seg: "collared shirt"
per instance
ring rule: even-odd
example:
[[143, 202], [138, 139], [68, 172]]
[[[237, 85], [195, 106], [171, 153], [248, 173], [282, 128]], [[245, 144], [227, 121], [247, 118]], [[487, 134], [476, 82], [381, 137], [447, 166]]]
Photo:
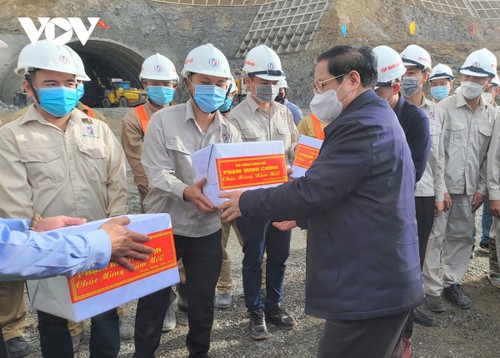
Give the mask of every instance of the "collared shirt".
[[[481, 97], [479, 108], [473, 113], [461, 91], [443, 100], [435, 106], [435, 114], [442, 127], [438, 160], [438, 176], [444, 190], [452, 194], [462, 194], [473, 195], [476, 191], [486, 195], [486, 162], [488, 149], [493, 128], [496, 118], [496, 111], [489, 103], [485, 103]], [[444, 192], [438, 192], [435, 200], [443, 200]]]
[[127, 183], [125, 171], [124, 155], [118, 141], [107, 125], [100, 121], [90, 118], [77, 109], [73, 110], [64, 131], [44, 119], [32, 105], [24, 116], [0, 128], [0, 166], [3, 171], [3, 178], [0, 182], [0, 196], [1, 202], [0, 217], [19, 218], [31, 217], [36, 212], [46, 217], [63, 214], [75, 217], [83, 217], [90, 221], [127, 213]]
[[102, 269], [106, 267], [111, 257], [111, 245], [108, 236], [104, 230], [99, 230], [79, 235], [63, 235], [53, 232], [44, 234], [28, 231], [29, 220], [7, 219], [0, 219], [0, 281], [4, 280], [8, 281], [19, 279], [41, 278], [59, 275], [72, 276], [78, 272], [93, 269]]
[[[148, 180], [141, 162], [142, 149], [144, 140], [144, 132], [142, 128], [140, 120], [135, 109], [131, 109], [124, 117], [122, 123], [121, 136], [121, 140], [124, 151], [134, 176], [134, 182], [137, 186], [142, 188], [147, 191], [148, 187]], [[148, 100], [144, 105], [145, 110], [149, 118], [156, 112]]]
[[497, 119], [494, 125], [489, 149], [488, 153], [487, 164], [487, 183], [489, 199], [492, 200], [500, 200], [500, 106], [496, 106]]
[[435, 190], [436, 184], [438, 186], [436, 172], [437, 174], [439, 140], [441, 132], [441, 125], [435, 115], [434, 106], [437, 104], [424, 97], [424, 102], [419, 108], [427, 115], [429, 124], [429, 130], [431, 141], [431, 145], [425, 170], [421, 178], [416, 184], [415, 197], [432, 197], [436, 195]]
[[279, 140], [283, 141], [285, 152], [289, 163], [293, 162], [295, 148], [298, 142], [299, 134], [293, 120], [291, 112], [284, 106], [274, 101], [271, 102], [270, 111], [269, 113], [262, 109], [258, 104], [251, 96], [247, 96], [246, 99], [239, 104], [230, 112], [229, 121], [238, 128], [244, 141], [264, 141]]
[[291, 102], [287, 99], [285, 98], [283, 104], [289, 109], [292, 114], [295, 125], [298, 125], [303, 117], [303, 113], [301, 109], [295, 104]]
[[185, 201], [183, 195], [184, 191], [187, 186], [196, 182], [196, 178], [192, 161], [191, 154], [211, 144], [222, 143], [241, 142], [240, 132], [217, 111], [214, 120], [204, 133], [195, 121], [191, 98], [187, 103], [177, 105], [160, 110], [151, 117], [144, 141], [142, 155], [142, 163], [149, 181], [149, 192], [144, 202], [146, 213], [156, 213], [165, 212], [171, 215], [173, 229], [175, 234], [195, 238], [209, 235], [220, 229], [221, 225], [219, 211], [207, 214], [200, 211], [194, 203]]

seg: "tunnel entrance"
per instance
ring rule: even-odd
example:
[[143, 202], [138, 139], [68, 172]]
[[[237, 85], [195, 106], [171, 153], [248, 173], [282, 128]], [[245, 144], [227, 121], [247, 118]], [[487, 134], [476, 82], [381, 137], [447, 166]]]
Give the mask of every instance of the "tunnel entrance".
[[106, 90], [112, 90], [112, 79], [120, 78], [124, 81], [130, 81], [130, 87], [142, 88], [139, 78], [140, 71], [144, 58], [135, 52], [121, 45], [109, 42], [93, 40], [89, 40], [84, 46], [78, 41], [67, 44], [79, 54], [83, 61], [85, 66], [85, 70], [91, 81], [84, 82], [85, 92], [82, 102], [91, 107], [102, 107], [102, 102]]

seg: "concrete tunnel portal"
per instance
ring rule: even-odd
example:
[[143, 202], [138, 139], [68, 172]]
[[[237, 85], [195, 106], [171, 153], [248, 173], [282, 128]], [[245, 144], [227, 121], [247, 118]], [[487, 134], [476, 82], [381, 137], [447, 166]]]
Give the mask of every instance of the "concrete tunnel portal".
[[85, 66], [85, 70], [91, 81], [84, 82], [85, 92], [82, 102], [92, 107], [101, 107], [104, 94], [106, 89], [112, 89], [111, 78], [120, 78], [126, 81], [130, 81], [131, 87], [142, 88], [139, 78], [140, 69], [144, 58], [140, 55], [132, 50], [122, 45], [110, 42], [95, 40], [89, 40], [84, 46], [78, 41], [67, 44], [79, 54], [83, 61]]

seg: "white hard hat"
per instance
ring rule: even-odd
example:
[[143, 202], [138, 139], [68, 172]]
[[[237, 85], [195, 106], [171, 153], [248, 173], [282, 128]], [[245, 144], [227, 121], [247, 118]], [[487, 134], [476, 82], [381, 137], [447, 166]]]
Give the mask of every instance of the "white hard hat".
[[434, 67], [431, 72], [429, 77], [429, 81], [440, 79], [445, 79], [454, 80], [455, 77], [454, 77], [452, 69], [448, 66], [440, 63]]
[[373, 49], [373, 53], [375, 54], [377, 61], [377, 83], [376, 88], [386, 86], [392, 85], [393, 81], [399, 79], [406, 73], [406, 69], [404, 65], [400, 55], [393, 49], [387, 46], [378, 46]]
[[35, 43], [26, 45], [20, 52], [18, 60], [17, 67], [14, 71], [18, 76], [23, 76], [30, 70], [38, 69], [49, 70], [64, 73], [72, 74], [76, 76], [81, 75], [81, 73], [76, 66], [76, 62], [73, 57], [72, 53], [68, 50], [67, 46], [59, 45], [55, 45], [46, 40], [42, 40]]
[[283, 88], [288, 89], [288, 85], [286, 79], [283, 79], [279, 81], [278, 84], [279, 88]]
[[196, 73], [214, 76], [218, 77], [231, 78], [231, 73], [228, 61], [224, 54], [210, 43], [199, 46], [190, 51], [186, 58], [183, 69], [181, 73], [184, 77], [187, 77], [189, 73]]
[[499, 76], [497, 73], [491, 82], [491, 85], [496, 87], [500, 87], [500, 81]]
[[477, 77], [492, 77], [492, 78], [496, 75], [497, 65], [497, 60], [494, 54], [485, 48], [478, 50], [471, 53], [466, 59], [463, 65], [460, 69], [460, 73], [465, 75], [469, 75]]
[[5, 41], [0, 40], [0, 48], [6, 48], [8, 47], [7, 43], [3, 42]]
[[149, 57], [144, 60], [139, 77], [141, 80], [146, 79], [152, 80], [169, 81], [178, 81], [179, 78], [174, 65], [171, 60], [164, 56], [157, 53]]
[[418, 67], [424, 71], [430, 71], [432, 67], [431, 57], [427, 51], [421, 47], [413, 44], [406, 47], [406, 49], [402, 51], [400, 55], [403, 61], [404, 66], [414, 66]]
[[72, 55], [75, 62], [75, 66], [76, 66], [80, 73], [76, 75], [76, 80], [79, 81], [91, 81], [90, 77], [86, 74], [84, 65], [83, 61], [77, 52], [72, 49], [71, 47], [64, 45]]
[[282, 67], [280, 59], [276, 52], [267, 46], [263, 44], [250, 50], [246, 56], [244, 63], [243, 70], [249, 74], [254, 75], [265, 80], [275, 81], [284, 80], [286, 76], [282, 69]]

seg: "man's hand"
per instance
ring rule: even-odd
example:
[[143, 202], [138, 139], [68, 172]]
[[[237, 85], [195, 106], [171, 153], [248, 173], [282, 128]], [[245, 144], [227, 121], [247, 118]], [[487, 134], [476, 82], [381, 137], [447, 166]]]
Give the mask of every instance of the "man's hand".
[[281, 231], [287, 231], [292, 229], [297, 226], [297, 224], [295, 220], [291, 221], [286, 221], [276, 222], [272, 222], [272, 225]]
[[204, 195], [202, 190], [204, 185], [206, 184], [207, 180], [206, 178], [202, 178], [201, 180], [197, 182], [186, 187], [183, 192], [184, 200], [191, 202], [195, 204], [199, 210], [205, 213], [210, 213], [214, 212], [218, 209], [213, 206], [209, 199]]
[[478, 208], [482, 205], [486, 197], [486, 196], [478, 192], [475, 192], [472, 199], [472, 213], [475, 213]]
[[452, 199], [449, 193], [447, 192], [445, 193], [444, 194], [444, 210], [442, 211], [447, 211], [451, 208], [452, 204]]
[[290, 182], [294, 180], [294, 178], [290, 177], [293, 172], [293, 169], [292, 168], [288, 168], [287, 171], [288, 182]]
[[439, 217], [441, 215], [444, 210], [445, 206], [444, 201], [436, 201], [435, 204], [435, 210], [434, 217]]
[[224, 192], [219, 194], [219, 197], [222, 198], [228, 199], [219, 205], [218, 208], [223, 211], [221, 215], [222, 220], [228, 222], [242, 216], [239, 206], [239, 200], [244, 191], [232, 191], [230, 192]]
[[490, 200], [489, 203], [489, 208], [492, 216], [499, 217], [500, 217], [500, 200]]
[[148, 236], [128, 230], [123, 226], [130, 223], [130, 218], [123, 216], [108, 221], [99, 227], [107, 233], [110, 239], [112, 249], [111, 256], [111, 260], [131, 271], [135, 271], [135, 267], [126, 259], [130, 258], [144, 261], [148, 259], [149, 255], [153, 253], [154, 249], [142, 244], [151, 240]]
[[40, 232], [58, 229], [64, 227], [84, 224], [87, 220], [84, 218], [77, 218], [65, 216], [60, 216], [45, 218], [42, 219], [36, 224], [35, 231]]

